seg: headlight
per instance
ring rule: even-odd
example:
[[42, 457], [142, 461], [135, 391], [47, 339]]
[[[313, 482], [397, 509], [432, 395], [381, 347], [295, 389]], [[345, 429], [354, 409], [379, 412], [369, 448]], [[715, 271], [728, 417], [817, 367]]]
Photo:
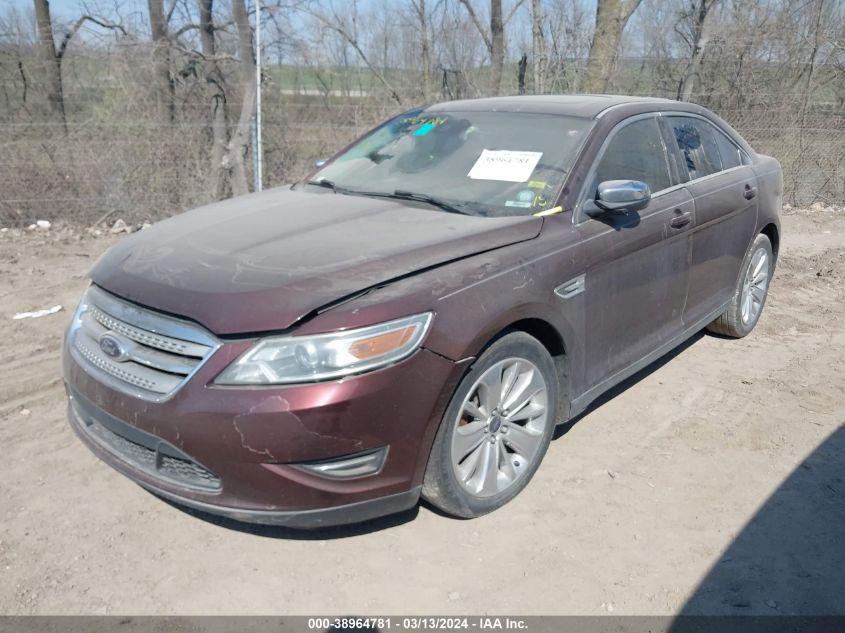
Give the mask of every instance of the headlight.
[[398, 361], [412, 354], [420, 345], [432, 321], [432, 313], [425, 313], [365, 328], [308, 336], [281, 336], [261, 340], [224, 370], [216, 379], [215, 383], [225, 385], [263, 385], [312, 382], [331, 379], [372, 370]]

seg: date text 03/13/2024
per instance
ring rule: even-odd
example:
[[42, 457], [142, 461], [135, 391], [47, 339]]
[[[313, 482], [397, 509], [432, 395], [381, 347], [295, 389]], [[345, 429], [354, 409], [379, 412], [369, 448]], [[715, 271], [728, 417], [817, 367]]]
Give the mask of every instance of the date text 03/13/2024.
[[440, 631], [475, 630], [483, 631], [494, 630], [527, 630], [527, 624], [524, 619], [509, 617], [467, 617], [407, 616], [402, 618], [380, 617], [317, 617], [308, 619], [307, 628], [312, 631], [373, 630], [383, 631], [388, 630], [406, 631], [417, 630]]

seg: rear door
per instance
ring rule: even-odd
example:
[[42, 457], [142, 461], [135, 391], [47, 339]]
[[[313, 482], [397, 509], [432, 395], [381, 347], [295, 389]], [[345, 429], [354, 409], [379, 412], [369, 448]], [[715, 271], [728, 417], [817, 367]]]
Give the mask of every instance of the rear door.
[[661, 118], [674, 161], [682, 178], [689, 178], [685, 186], [694, 200], [696, 223], [693, 234], [692, 255], [689, 277], [689, 288], [684, 318], [687, 323], [694, 323], [708, 318], [729, 300], [736, 286], [740, 267], [756, 226], [757, 204], [757, 181], [748, 156], [724, 133], [705, 118], [694, 115], [666, 115]]
[[[690, 234], [695, 222], [692, 197], [683, 186], [677, 186], [670, 173], [667, 151], [655, 114], [634, 116], [620, 123], [609, 135], [593, 166], [574, 218], [583, 243], [586, 269], [583, 287], [585, 295], [585, 385], [588, 390], [600, 391], [617, 376], [683, 330], [682, 315], [686, 296], [691, 248]], [[649, 206], [637, 213], [594, 219], [583, 214], [583, 202], [594, 198], [599, 182], [617, 179], [646, 181], [653, 193]]]

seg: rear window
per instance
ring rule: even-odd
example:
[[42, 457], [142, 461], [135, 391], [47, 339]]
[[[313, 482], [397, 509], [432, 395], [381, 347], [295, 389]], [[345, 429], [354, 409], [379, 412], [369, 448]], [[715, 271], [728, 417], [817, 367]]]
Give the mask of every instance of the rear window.
[[742, 150], [735, 145], [728, 137], [719, 130], [715, 130], [714, 134], [720, 155], [723, 169], [731, 169], [745, 163]]

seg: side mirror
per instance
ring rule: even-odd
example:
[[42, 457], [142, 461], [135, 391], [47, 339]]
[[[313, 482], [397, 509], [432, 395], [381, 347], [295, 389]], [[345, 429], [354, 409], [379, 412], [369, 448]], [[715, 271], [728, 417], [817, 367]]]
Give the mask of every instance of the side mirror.
[[588, 210], [589, 215], [620, 214], [642, 210], [649, 204], [651, 197], [650, 189], [646, 183], [640, 181], [624, 180], [612, 180], [601, 182], [598, 187], [593, 213]]

